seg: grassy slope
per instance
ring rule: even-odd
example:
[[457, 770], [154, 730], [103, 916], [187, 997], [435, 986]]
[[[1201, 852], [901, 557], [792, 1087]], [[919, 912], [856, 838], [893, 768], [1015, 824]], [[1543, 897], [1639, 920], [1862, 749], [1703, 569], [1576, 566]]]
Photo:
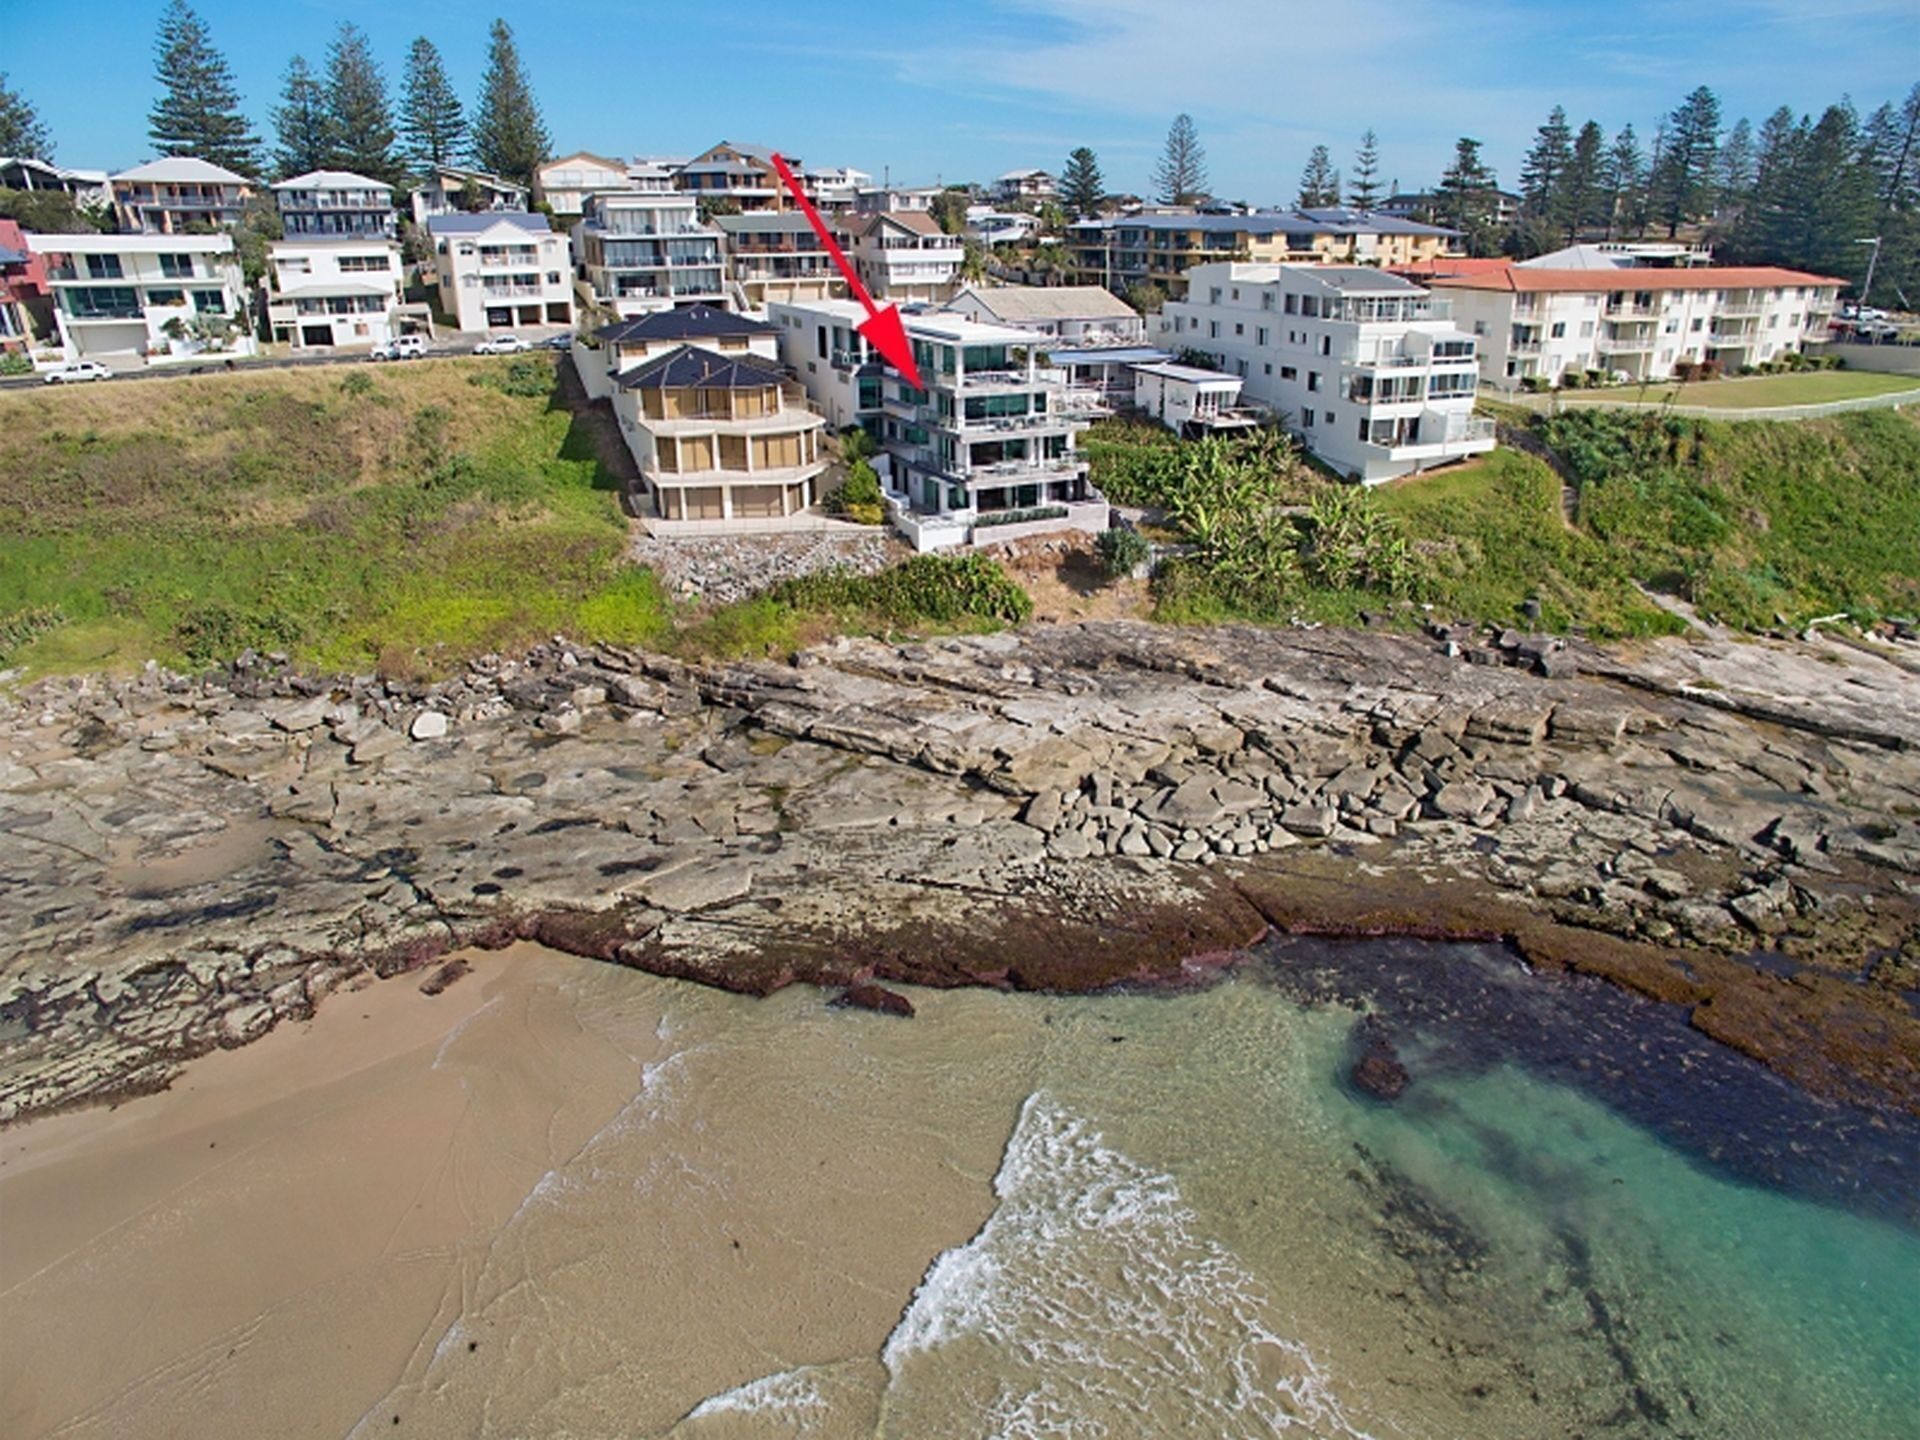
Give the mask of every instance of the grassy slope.
[[1562, 405], [1602, 405], [1638, 402], [1733, 409], [1814, 404], [1920, 390], [1920, 377], [1840, 370], [1735, 378], [1682, 385], [1667, 383], [1645, 387], [1624, 386], [1596, 392], [1566, 391], [1558, 396]]
[[67, 620], [11, 658], [41, 669], [110, 666], [228, 656], [245, 644], [289, 650], [315, 663], [409, 668], [526, 642], [563, 625], [613, 640], [647, 640], [664, 628], [669, 610], [650, 574], [618, 566], [627, 531], [608, 477], [564, 410], [475, 381], [504, 378], [512, 361], [214, 376], [0, 395], [0, 530], [9, 536], [7, 563], [0, 567], [0, 615], [56, 606]]

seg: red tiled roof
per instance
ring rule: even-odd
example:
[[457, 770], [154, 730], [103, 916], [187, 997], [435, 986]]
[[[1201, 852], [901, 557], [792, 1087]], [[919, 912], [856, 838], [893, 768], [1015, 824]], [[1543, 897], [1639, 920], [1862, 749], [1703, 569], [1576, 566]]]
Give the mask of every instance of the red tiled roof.
[[1514, 262], [1504, 257], [1488, 258], [1443, 257], [1388, 267], [1391, 272], [1410, 279], [1423, 279], [1439, 275], [1471, 275], [1504, 270], [1511, 267]]
[[1425, 279], [1433, 287], [1490, 291], [1531, 292], [1595, 292], [1774, 288], [1788, 286], [1845, 286], [1850, 281], [1772, 266], [1706, 266], [1673, 268], [1543, 269], [1509, 264], [1465, 272], [1437, 270]]

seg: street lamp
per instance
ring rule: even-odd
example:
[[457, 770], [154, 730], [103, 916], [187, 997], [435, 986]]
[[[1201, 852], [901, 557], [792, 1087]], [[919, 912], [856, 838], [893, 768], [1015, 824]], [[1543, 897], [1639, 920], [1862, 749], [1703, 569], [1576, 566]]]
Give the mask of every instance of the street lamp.
[[1867, 306], [1881, 242], [1880, 236], [1856, 239], [1853, 243], [1873, 246], [1866, 277], [1858, 303], [1857, 309]]

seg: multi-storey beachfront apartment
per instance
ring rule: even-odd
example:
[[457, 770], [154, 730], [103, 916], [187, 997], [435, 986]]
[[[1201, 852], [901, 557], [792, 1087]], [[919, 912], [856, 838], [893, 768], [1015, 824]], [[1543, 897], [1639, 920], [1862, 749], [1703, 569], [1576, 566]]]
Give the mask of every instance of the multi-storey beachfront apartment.
[[462, 331], [507, 331], [519, 328], [573, 324], [573, 290], [568, 237], [552, 231], [544, 216], [523, 212], [499, 211], [431, 216], [426, 227], [433, 243], [441, 308]]
[[1282, 413], [1319, 458], [1357, 480], [1377, 482], [1485, 452], [1495, 445], [1492, 423], [1472, 416], [1478, 372], [1475, 339], [1452, 323], [1445, 304], [1406, 279], [1367, 266], [1222, 264], [1199, 265], [1188, 271], [1188, 297], [1168, 303], [1160, 318], [1159, 340], [1173, 350], [1202, 352], [1221, 370], [1244, 378], [1244, 395]]
[[1099, 533], [1108, 527], [1108, 503], [1090, 483], [1075, 441], [1090, 421], [1088, 412], [1073, 405], [1064, 371], [1040, 364], [1033, 332], [982, 323], [949, 313], [921, 313], [903, 317], [925, 389], [916, 391], [889, 367], [882, 388], [882, 441], [888, 457], [886, 480], [890, 513], [898, 530], [920, 551], [1068, 529]]
[[183, 234], [195, 229], [231, 227], [238, 224], [253, 187], [245, 177], [194, 157], [176, 156], [156, 160], [113, 175], [109, 180], [116, 222], [123, 232], [151, 234]]
[[430, 167], [421, 184], [412, 192], [411, 205], [415, 223], [424, 227], [431, 218], [440, 215], [489, 211], [524, 211], [528, 209], [529, 193], [528, 188], [486, 171], [450, 165]]
[[28, 235], [28, 248], [44, 259], [54, 299], [54, 317], [67, 359], [182, 360], [213, 353], [252, 354], [256, 347], [248, 326], [241, 271], [231, 235], [137, 234], [84, 234]]
[[1715, 362], [1728, 373], [1827, 341], [1830, 318], [1844, 280], [1773, 267], [1688, 266], [1549, 269], [1526, 265], [1491, 265], [1452, 275], [1437, 266], [1425, 281], [1451, 301], [1455, 317], [1477, 337], [1481, 380], [1504, 389], [1518, 388], [1534, 377], [1558, 386], [1570, 372], [1584, 379], [1589, 372], [1635, 380], [1666, 379], [1683, 363]]
[[273, 339], [296, 348], [371, 347], [394, 337], [402, 300], [404, 270], [399, 244], [376, 234], [367, 236], [296, 236], [270, 245], [268, 253], [266, 308]]
[[952, 296], [965, 254], [963, 238], [944, 233], [930, 215], [918, 212], [895, 212], [853, 218], [842, 233], [842, 241], [863, 284], [875, 298], [906, 303], [940, 303]]
[[853, 209], [859, 192], [872, 186], [873, 176], [867, 172], [845, 166], [825, 168], [809, 168], [799, 173], [803, 186], [816, 207], [823, 212], [842, 212]]
[[396, 225], [391, 186], [374, 179], [343, 171], [318, 170], [276, 183], [272, 189], [285, 236], [291, 239], [317, 237], [394, 238]]
[[729, 285], [741, 307], [762, 312], [772, 302], [833, 298], [846, 295], [846, 287], [825, 246], [799, 211], [764, 212], [715, 216], [711, 223], [721, 234]]
[[1397, 266], [1440, 258], [1458, 249], [1456, 231], [1418, 222], [1340, 209], [1234, 215], [1158, 214], [1082, 220], [1069, 228], [1068, 246], [1077, 283], [1101, 285], [1118, 293], [1135, 283], [1157, 282], [1175, 299], [1187, 294], [1187, 271], [1195, 265], [1230, 261]]
[[535, 205], [545, 204], [557, 217], [577, 217], [584, 214], [586, 200], [594, 195], [634, 191], [640, 188], [625, 161], [599, 156], [586, 151], [550, 160], [536, 168], [533, 175], [532, 194]]
[[712, 306], [697, 303], [626, 318], [595, 330], [592, 345], [579, 344], [574, 351], [576, 366], [586, 388], [594, 398], [607, 398], [618, 375], [688, 344], [729, 357], [750, 356], [770, 363], [779, 360], [775, 328], [768, 323]]
[[694, 196], [677, 192], [596, 194], [587, 200], [585, 217], [575, 228], [581, 273], [593, 292], [595, 303], [624, 317], [691, 303], [727, 304], [719, 231], [698, 222]]
[[754, 355], [725, 355], [696, 345], [682, 345], [617, 376], [614, 409], [645, 486], [646, 499], [659, 519], [668, 523], [758, 521], [783, 518], [807, 509], [816, 501], [814, 480], [827, 466], [820, 440], [826, 422], [798, 386], [775, 364]]
[[1056, 181], [1048, 171], [1037, 169], [1020, 169], [1007, 172], [997, 177], [992, 190], [993, 199], [1002, 204], [1017, 202], [1040, 203], [1054, 199], [1056, 195]]

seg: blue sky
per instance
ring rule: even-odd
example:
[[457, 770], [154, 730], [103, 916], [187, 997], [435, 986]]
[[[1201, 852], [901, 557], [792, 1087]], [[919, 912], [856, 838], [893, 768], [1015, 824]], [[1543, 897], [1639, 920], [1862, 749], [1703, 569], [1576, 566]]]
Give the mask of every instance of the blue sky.
[[[1659, 115], [1700, 82], [1719, 92], [1728, 118], [1819, 107], [1849, 93], [1863, 112], [1920, 81], [1920, 4], [1913, 0], [1336, 0], [982, 0], [851, 5], [788, 0], [584, 0], [507, 8], [559, 151], [585, 148], [616, 155], [693, 153], [722, 138], [777, 145], [813, 164], [851, 164], [903, 182], [989, 178], [1016, 165], [1056, 169], [1072, 145], [1093, 145], [1111, 187], [1142, 192], [1171, 116], [1184, 109], [1196, 118], [1217, 194], [1263, 203], [1290, 200], [1309, 147], [1324, 141], [1344, 167], [1362, 129], [1379, 133], [1384, 180], [1431, 183], [1461, 133], [1480, 137], [1503, 182], [1512, 182], [1530, 133], [1556, 101], [1612, 131], [1628, 120], [1648, 139]], [[118, 169], [148, 156], [144, 117], [153, 95], [151, 41], [164, 0], [99, 0], [86, 5], [0, 0], [0, 66], [41, 111], [65, 163]], [[287, 58], [301, 52], [318, 68], [337, 23], [350, 19], [367, 31], [395, 89], [410, 39], [425, 33], [440, 47], [464, 98], [476, 91], [495, 0], [199, 0], [197, 7], [234, 67], [248, 110], [265, 132]]]

